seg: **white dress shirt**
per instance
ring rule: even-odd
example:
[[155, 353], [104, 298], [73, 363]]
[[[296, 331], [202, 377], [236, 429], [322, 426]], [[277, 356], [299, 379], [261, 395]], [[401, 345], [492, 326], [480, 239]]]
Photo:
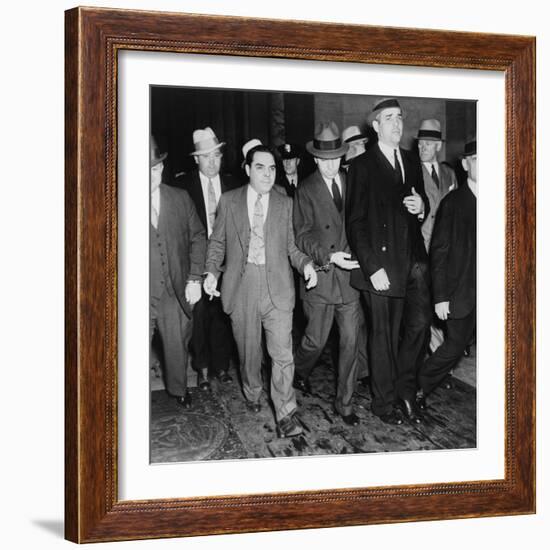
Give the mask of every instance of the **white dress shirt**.
[[[253, 225], [254, 209], [255, 205], [258, 194], [252, 187], [249, 183], [247, 190], [247, 206], [248, 216], [251, 229]], [[264, 224], [267, 217], [268, 208], [269, 204], [269, 197], [270, 193], [262, 194], [260, 199], [262, 206]]]
[[440, 176], [440, 172], [438, 162], [423, 162], [423, 163], [427, 170], [430, 175], [432, 174], [432, 168], [433, 166], [438, 177]]
[[[160, 189], [158, 185], [151, 193], [151, 222], [156, 229], [158, 229], [158, 217], [160, 217]], [[153, 211], [155, 211], [158, 216], [156, 220]]]
[[385, 144], [379, 141], [378, 145], [381, 151], [390, 163], [395, 170], [394, 157], [394, 151], [397, 151], [397, 155], [401, 169], [403, 180], [405, 183], [405, 177], [403, 160], [400, 151], [399, 147], [392, 147]]
[[468, 176], [467, 181], [468, 185], [470, 188], [470, 189], [476, 198], [477, 198], [477, 181], [471, 180]]
[[[206, 211], [207, 231], [207, 236], [210, 237], [213, 229], [210, 224], [210, 221], [208, 215], [209, 210], [208, 197], [208, 190], [209, 178], [206, 176], [199, 170], [199, 174], [203, 196]], [[216, 199], [216, 207], [219, 202], [221, 195], [221, 183], [219, 175], [218, 175], [211, 179]]]

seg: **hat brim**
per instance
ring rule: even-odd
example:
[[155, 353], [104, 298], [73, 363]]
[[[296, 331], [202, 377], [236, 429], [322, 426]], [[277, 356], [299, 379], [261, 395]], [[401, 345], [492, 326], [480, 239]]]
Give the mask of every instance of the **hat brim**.
[[441, 138], [426, 136], [417, 136], [416, 138], [419, 142], [419, 140], [430, 141], [441, 141], [441, 142], [445, 141], [445, 139], [441, 137]]
[[168, 155], [168, 153], [167, 152], [160, 154], [160, 157], [156, 157], [158, 158], [152, 160], [151, 163], [151, 168], [159, 164], [159, 163], [164, 161]]
[[334, 150], [320, 150], [316, 149], [313, 145], [313, 141], [311, 141], [306, 144], [306, 149], [312, 156], [323, 159], [333, 159], [341, 157], [347, 152], [349, 148], [349, 144], [344, 142], [338, 149]]
[[211, 148], [199, 151], [194, 151], [190, 153], [190, 155], [195, 156], [207, 155], [208, 154], [220, 148], [226, 144], [226, 142], [221, 142]]
[[[397, 108], [395, 107], [382, 107], [384, 108], [373, 111], [367, 115], [367, 120], [368, 124], [372, 126], [372, 124], [378, 114], [382, 111], [386, 109], [393, 108]], [[404, 119], [406, 116], [404, 109], [400, 106], [402, 118]]]

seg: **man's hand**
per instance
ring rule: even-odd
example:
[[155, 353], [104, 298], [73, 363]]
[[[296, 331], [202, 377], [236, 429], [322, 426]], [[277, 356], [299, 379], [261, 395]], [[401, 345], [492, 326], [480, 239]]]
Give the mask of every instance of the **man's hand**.
[[386, 272], [384, 268], [381, 268], [372, 275], [370, 277], [371, 282], [375, 290], [380, 291], [384, 291], [389, 290], [390, 286], [390, 282]]
[[444, 301], [446, 302], [442, 302], [435, 304], [435, 312], [438, 318], [441, 320], [446, 321], [450, 313], [450, 309], [449, 306], [450, 302], [448, 301]]
[[199, 301], [201, 297], [201, 285], [199, 281], [191, 281], [186, 284], [185, 291], [185, 298], [187, 302], [191, 305], [193, 305]]
[[344, 251], [340, 251], [330, 255], [329, 262], [332, 263], [345, 270], [350, 270], [359, 268], [359, 262], [355, 260], [350, 260], [351, 254], [343, 252]]
[[403, 204], [407, 209], [409, 213], [416, 215], [423, 215], [425, 209], [423, 200], [421, 196], [417, 193], [414, 187], [412, 187], [412, 195], [406, 196], [403, 200]]
[[220, 292], [216, 290], [217, 284], [217, 279], [212, 273], [208, 273], [203, 283], [203, 287], [206, 294], [210, 295], [210, 301], [214, 297], [220, 297]]
[[304, 278], [306, 282], [306, 289], [310, 289], [316, 286], [318, 281], [318, 277], [312, 263], [308, 263], [304, 268]]

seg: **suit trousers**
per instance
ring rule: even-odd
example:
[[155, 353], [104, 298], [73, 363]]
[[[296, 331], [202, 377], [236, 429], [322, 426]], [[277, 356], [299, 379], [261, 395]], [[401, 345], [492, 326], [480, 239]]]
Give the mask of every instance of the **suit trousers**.
[[304, 378], [308, 377], [322, 353], [330, 333], [334, 319], [338, 327], [339, 336], [338, 375], [335, 408], [340, 415], [348, 415], [352, 413], [352, 398], [357, 378], [358, 358], [358, 331], [363, 316], [359, 299], [346, 304], [329, 304], [304, 301], [303, 307], [307, 322], [304, 335], [296, 354], [296, 370]]
[[193, 311], [193, 332], [191, 342], [194, 358], [193, 366], [195, 370], [208, 369], [210, 375], [215, 376], [228, 369], [233, 345], [233, 340], [230, 321], [227, 315], [223, 311], [220, 298], [215, 296], [211, 301], [204, 295], [195, 305]]
[[456, 365], [462, 356], [464, 349], [470, 342], [475, 327], [476, 315], [476, 307], [465, 318], [459, 319], [446, 319], [447, 328], [445, 340], [423, 364], [418, 375], [418, 381], [419, 387], [426, 395], [439, 386], [447, 375]]
[[187, 389], [187, 373], [188, 347], [192, 332], [192, 322], [186, 315], [177, 298], [164, 291], [160, 297], [151, 296], [150, 311], [150, 345], [156, 328], [158, 332], [162, 348], [164, 363], [164, 374], [166, 389], [172, 396], [184, 396]]
[[264, 330], [266, 346], [272, 361], [270, 392], [277, 421], [294, 412], [297, 407], [293, 385], [294, 367], [292, 348], [292, 311], [277, 309], [272, 303], [268, 286], [265, 266], [247, 263], [235, 300], [236, 305], [230, 316], [240, 361], [240, 370], [244, 395], [249, 402], [255, 403], [259, 401], [262, 391], [261, 363], [262, 359], [262, 326]]
[[407, 278], [406, 297], [391, 297], [368, 292], [363, 293], [366, 302], [368, 315], [367, 324], [369, 339], [369, 364], [373, 394], [372, 409], [373, 413], [379, 416], [390, 412], [397, 398], [413, 400], [416, 390], [417, 361], [427, 347], [431, 317], [430, 306], [430, 296], [427, 278], [427, 266], [423, 263], [414, 263]]

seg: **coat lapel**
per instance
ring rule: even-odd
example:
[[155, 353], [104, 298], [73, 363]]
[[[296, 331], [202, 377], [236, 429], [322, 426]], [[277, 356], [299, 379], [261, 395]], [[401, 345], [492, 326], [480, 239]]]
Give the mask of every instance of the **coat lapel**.
[[280, 227], [282, 213], [281, 211], [283, 195], [273, 189], [271, 189], [269, 197], [269, 203], [267, 215], [264, 225], [264, 239], [266, 258], [267, 259], [268, 251], [277, 249], [276, 244], [274, 245], [272, 241], [282, 234]]
[[248, 185], [245, 185], [239, 188], [239, 192], [234, 195], [231, 205], [231, 211], [237, 235], [238, 235], [243, 251], [247, 250], [250, 237], [250, 227], [247, 204], [247, 193]]

